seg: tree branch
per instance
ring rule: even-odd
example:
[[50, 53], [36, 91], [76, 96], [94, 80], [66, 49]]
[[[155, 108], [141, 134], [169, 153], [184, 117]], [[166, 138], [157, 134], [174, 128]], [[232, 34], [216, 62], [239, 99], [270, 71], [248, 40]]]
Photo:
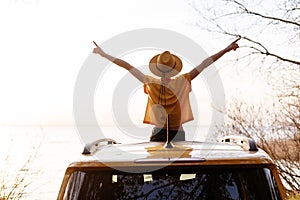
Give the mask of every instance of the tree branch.
[[264, 15], [260, 13], [256, 12], [250, 10], [242, 4], [237, 1], [233, 0], [235, 1], [229, 1], [232, 2], [238, 5], [240, 9], [241, 9], [246, 13], [252, 15], [259, 16], [259, 17], [271, 20], [282, 22], [287, 24], [291, 24], [296, 26], [300, 26], [300, 23], [298, 23], [295, 21], [291, 21], [287, 19], [280, 18], [272, 16]]

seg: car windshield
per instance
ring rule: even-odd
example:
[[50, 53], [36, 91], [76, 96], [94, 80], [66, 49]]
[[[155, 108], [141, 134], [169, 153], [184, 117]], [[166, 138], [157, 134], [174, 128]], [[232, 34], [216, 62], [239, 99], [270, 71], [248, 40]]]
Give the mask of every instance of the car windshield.
[[269, 169], [265, 168], [213, 168], [209, 169], [185, 170], [161, 170], [149, 173], [141, 174], [132, 174], [113, 171], [76, 171], [71, 174], [64, 197], [64, 199], [76, 200], [89, 199], [89, 200], [98, 199], [178, 199], [199, 199], [208, 200], [219, 199], [223, 200], [250, 199], [280, 199], [279, 193], [273, 177]]

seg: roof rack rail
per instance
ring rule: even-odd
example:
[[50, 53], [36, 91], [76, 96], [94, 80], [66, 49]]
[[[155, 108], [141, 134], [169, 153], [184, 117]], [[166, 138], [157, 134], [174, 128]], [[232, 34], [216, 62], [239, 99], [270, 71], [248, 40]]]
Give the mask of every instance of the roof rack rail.
[[100, 139], [90, 143], [86, 144], [82, 153], [84, 155], [91, 155], [93, 154], [102, 148], [107, 145], [116, 144], [118, 143], [114, 140], [109, 138], [102, 138], [104, 139]]
[[233, 135], [227, 135], [229, 136], [225, 136], [220, 139], [219, 138], [219, 142], [228, 143], [226, 142], [234, 143], [241, 146], [244, 149], [250, 151], [258, 151], [258, 148], [255, 141], [252, 139], [245, 136]]

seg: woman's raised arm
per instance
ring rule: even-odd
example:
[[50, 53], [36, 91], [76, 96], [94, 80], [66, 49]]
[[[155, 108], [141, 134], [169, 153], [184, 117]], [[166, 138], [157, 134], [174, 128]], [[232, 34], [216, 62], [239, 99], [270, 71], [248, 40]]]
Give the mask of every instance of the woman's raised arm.
[[117, 58], [114, 57], [110, 55], [105, 52], [98, 46], [96, 42], [93, 41], [93, 42], [96, 46], [96, 48], [94, 48], [93, 53], [99, 54], [101, 56], [109, 60], [119, 66], [126, 69], [127, 70], [135, 77], [140, 81], [143, 82], [144, 80], [144, 76], [145, 76], [142, 72], [125, 61], [121, 59]]
[[236, 51], [235, 50], [239, 47], [237, 43], [237, 41], [241, 39], [241, 37], [238, 38], [225, 48], [217, 53], [207, 58], [196, 67], [188, 73], [190, 73], [191, 80], [198, 76], [202, 71], [217, 60], [221, 57], [226, 53], [232, 50]]

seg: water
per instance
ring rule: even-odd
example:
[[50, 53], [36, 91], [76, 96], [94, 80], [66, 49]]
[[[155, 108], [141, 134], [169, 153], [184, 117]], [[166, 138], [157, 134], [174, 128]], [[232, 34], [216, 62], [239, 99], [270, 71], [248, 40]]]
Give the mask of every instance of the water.
[[23, 193], [21, 200], [22, 199], [56, 199], [57, 195], [64, 172], [69, 163], [77, 158], [80, 154], [82, 150], [82, 146], [74, 128], [70, 127], [48, 127], [44, 128], [36, 127], [1, 127], [1, 143], [0, 141], [1, 149], [0, 157], [1, 167], [0, 169], [1, 173], [0, 178], [2, 186], [4, 183], [7, 188], [5, 190], [1, 189], [1, 196], [8, 195], [14, 183], [18, 183], [19, 186], [15, 189], [16, 193]]
[[[28, 127], [20, 126], [18, 127], [0, 127], [0, 133], [1, 137], [0, 144], [1, 149], [0, 154], [0, 197], [8, 195], [10, 191], [16, 191], [16, 193], [22, 193], [21, 199], [35, 199], [39, 200], [56, 199], [65, 170], [71, 162], [77, 160], [81, 157], [81, 153], [83, 149], [82, 141], [75, 127], [49, 127]], [[104, 137], [110, 137], [122, 143], [126, 143], [142, 141], [147, 141], [151, 132], [145, 133], [140, 137], [136, 137], [128, 141], [131, 136], [122, 133], [121, 129], [113, 127], [106, 127], [101, 130], [106, 133]], [[84, 140], [89, 141], [100, 138], [95, 129], [91, 127], [85, 127], [83, 130], [94, 134], [83, 134]], [[207, 134], [208, 127], [199, 127], [197, 131], [200, 140]], [[195, 135], [187, 135], [187, 140], [193, 139]], [[12, 189], [14, 183], [18, 183], [18, 187], [13, 190]], [[188, 127], [185, 132], [190, 132]], [[6, 188], [2, 188], [4, 184]]]

